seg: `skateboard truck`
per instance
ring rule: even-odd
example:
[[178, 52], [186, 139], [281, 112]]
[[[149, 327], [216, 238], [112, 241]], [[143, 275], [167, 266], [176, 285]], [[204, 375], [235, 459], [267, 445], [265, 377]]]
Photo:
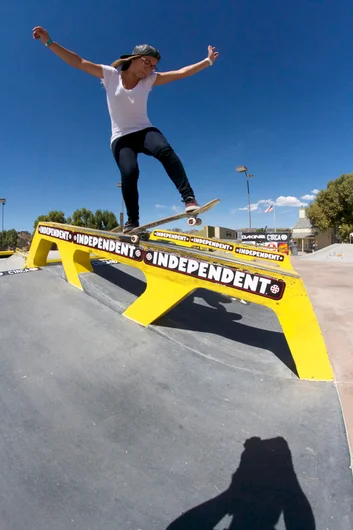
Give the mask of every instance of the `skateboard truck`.
[[198, 217], [194, 216], [191, 213], [190, 216], [187, 220], [187, 224], [190, 226], [198, 226], [202, 224], [202, 219]]

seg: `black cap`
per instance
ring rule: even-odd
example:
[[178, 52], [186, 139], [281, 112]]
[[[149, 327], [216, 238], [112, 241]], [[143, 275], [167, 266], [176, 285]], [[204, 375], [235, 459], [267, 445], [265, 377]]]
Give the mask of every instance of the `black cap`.
[[154, 57], [159, 61], [161, 57], [159, 51], [155, 48], [147, 44], [141, 44], [143, 45], [138, 45], [136, 46], [131, 54], [123, 55], [119, 58], [123, 59], [134, 56], [150, 56]]

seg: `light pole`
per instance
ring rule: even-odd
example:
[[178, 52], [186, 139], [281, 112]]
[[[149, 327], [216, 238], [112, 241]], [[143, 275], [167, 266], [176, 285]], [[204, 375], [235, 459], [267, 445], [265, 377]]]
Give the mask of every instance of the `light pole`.
[[[120, 215], [120, 223], [121, 229], [123, 229], [124, 223], [124, 199], [122, 195], [122, 207]], [[122, 188], [122, 183], [120, 182], [116, 184], [118, 188]]]
[[254, 177], [254, 175], [248, 173], [248, 169], [247, 167], [243, 165], [244, 166], [238, 166], [236, 167], [236, 171], [239, 173], [245, 173], [246, 177], [247, 186], [248, 200], [249, 223], [249, 227], [251, 230], [251, 209], [250, 196], [250, 192], [249, 179]]
[[1, 197], [0, 202], [2, 205], [2, 246], [4, 246], [4, 207], [6, 203], [6, 199], [2, 198]]

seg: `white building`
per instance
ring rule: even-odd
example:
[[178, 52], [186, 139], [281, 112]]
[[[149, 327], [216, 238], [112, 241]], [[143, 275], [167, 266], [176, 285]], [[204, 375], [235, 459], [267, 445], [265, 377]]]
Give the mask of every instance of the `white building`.
[[304, 206], [299, 209], [299, 218], [292, 230], [292, 239], [296, 244], [299, 251], [304, 252], [311, 252], [314, 250], [318, 250], [332, 244], [334, 239], [333, 236], [333, 230], [329, 230], [321, 232], [310, 223], [306, 216], [306, 212]]

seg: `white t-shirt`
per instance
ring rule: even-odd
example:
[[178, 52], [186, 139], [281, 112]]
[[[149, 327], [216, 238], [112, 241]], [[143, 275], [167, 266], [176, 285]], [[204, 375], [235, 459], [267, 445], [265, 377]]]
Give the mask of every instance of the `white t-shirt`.
[[115, 68], [107, 65], [101, 65], [103, 72], [103, 76], [102, 83], [105, 88], [109, 113], [111, 121], [111, 144], [116, 138], [152, 126], [147, 114], [147, 99], [157, 75], [155, 72], [140, 80], [135, 88], [129, 90], [125, 89], [122, 83], [121, 72]]

